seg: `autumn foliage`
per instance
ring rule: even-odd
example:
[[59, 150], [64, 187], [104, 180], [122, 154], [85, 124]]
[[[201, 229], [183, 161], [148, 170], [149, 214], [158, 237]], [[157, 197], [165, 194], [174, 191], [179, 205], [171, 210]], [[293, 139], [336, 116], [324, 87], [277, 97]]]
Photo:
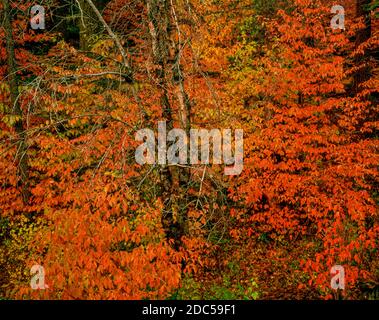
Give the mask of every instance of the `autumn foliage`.
[[[348, 285], [352, 287], [361, 279], [375, 282], [375, 270], [371, 270], [372, 262], [378, 258], [377, 245], [378, 234], [377, 215], [377, 204], [373, 198], [377, 176], [377, 142], [372, 137], [376, 129], [377, 106], [366, 97], [378, 90], [378, 81], [372, 79], [360, 84], [359, 92], [348, 92], [345, 84], [358, 66], [354, 63], [354, 58], [363, 45], [355, 49], [349, 38], [349, 32], [356, 31], [337, 32], [324, 27], [329, 17], [330, 8], [314, 1], [295, 1], [290, 14], [280, 9], [276, 22], [269, 25], [269, 31], [276, 39], [264, 57], [252, 63], [257, 72], [246, 76], [255, 84], [255, 93], [245, 113], [252, 121], [251, 132], [246, 140], [246, 168], [232, 193], [234, 200], [244, 202], [245, 206], [242, 210], [235, 210], [233, 214], [245, 225], [246, 236], [263, 234], [275, 241], [283, 242], [304, 241], [304, 255], [300, 262], [310, 276], [309, 284], [315, 283], [324, 290], [330, 285], [330, 268], [337, 263], [346, 267]], [[356, 28], [363, 27], [357, 23]]]
[[[103, 21], [89, 8], [83, 17], [75, 1], [53, 0], [39, 3], [47, 8], [47, 30], [31, 30], [29, 11], [34, 2], [14, 1], [10, 5], [11, 32], [4, 25], [0, 30], [0, 298], [21, 299], [166, 299], [170, 298], [243, 299], [336, 298], [330, 284], [330, 269], [335, 265], [345, 266], [346, 288], [342, 294], [346, 299], [375, 297], [379, 284], [378, 149], [378, 103], [379, 91], [377, 2], [373, 1], [362, 9], [355, 0], [342, 1], [346, 11], [345, 30], [333, 30], [330, 25], [332, 1], [310, 0], [273, 1], [133, 1], [127, 0], [89, 1], [99, 8]], [[162, 118], [173, 128], [242, 128], [244, 132], [244, 170], [240, 176], [225, 177], [221, 165], [168, 166], [138, 165], [135, 160], [135, 133], [142, 128], [153, 128]], [[31, 290], [30, 285], [30, 267], [37, 263], [46, 269], [47, 290]], [[16, 87], [10, 82], [9, 34], [14, 40]], [[61, 26], [53, 27], [65, 15]]]

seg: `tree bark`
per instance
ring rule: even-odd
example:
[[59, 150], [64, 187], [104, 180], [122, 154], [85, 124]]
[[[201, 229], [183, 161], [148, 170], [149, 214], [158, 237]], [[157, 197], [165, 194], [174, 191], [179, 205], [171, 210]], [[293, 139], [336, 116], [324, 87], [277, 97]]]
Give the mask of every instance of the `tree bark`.
[[[156, 69], [155, 74], [155, 81], [160, 91], [160, 102], [162, 109], [162, 120], [166, 121], [167, 132], [173, 128], [174, 116], [172, 107], [170, 103], [170, 97], [176, 96], [180, 106], [178, 117], [182, 126], [189, 135], [190, 125], [190, 121], [189, 112], [190, 106], [188, 97], [184, 89], [184, 80], [180, 69], [179, 52], [175, 47], [172, 35], [173, 27], [171, 17], [172, 3], [168, 0], [147, 0], [146, 4], [147, 6], [148, 25], [151, 41], [152, 59]], [[183, 204], [183, 193], [181, 188], [188, 184], [188, 173], [183, 186], [183, 177], [186, 177], [187, 169], [174, 166], [161, 165], [160, 170], [160, 182], [162, 190], [162, 197], [164, 201], [164, 208], [162, 216], [162, 223], [166, 233], [166, 238], [174, 240], [174, 246], [178, 249], [181, 245], [181, 239], [186, 233], [187, 218], [185, 206]], [[173, 89], [174, 95], [169, 91], [169, 87]]]

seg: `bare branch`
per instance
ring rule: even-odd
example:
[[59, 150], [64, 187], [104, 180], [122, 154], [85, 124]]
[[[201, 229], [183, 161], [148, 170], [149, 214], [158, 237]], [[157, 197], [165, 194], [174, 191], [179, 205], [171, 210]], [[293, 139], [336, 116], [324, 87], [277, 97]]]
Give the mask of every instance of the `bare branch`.
[[113, 32], [104, 19], [99, 11], [91, 0], [86, 0], [87, 2], [91, 7], [94, 11], [101, 23], [102, 23], [104, 27], [107, 31], [109, 35], [113, 40], [117, 46], [122, 56], [125, 66], [129, 69], [131, 69], [127, 54], [120, 41], [116, 34]]

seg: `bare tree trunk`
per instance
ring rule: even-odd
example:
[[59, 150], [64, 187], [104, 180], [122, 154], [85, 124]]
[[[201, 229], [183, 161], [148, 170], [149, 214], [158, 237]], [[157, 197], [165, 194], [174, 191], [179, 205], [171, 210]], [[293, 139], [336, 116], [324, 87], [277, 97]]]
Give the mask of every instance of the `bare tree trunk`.
[[150, 36], [151, 36], [153, 61], [157, 68], [155, 75], [158, 82], [158, 85], [161, 89], [161, 103], [164, 118], [167, 122], [167, 128], [168, 130], [172, 129], [173, 124], [172, 111], [169, 100], [167, 75], [168, 77], [169, 44], [170, 21], [169, 20], [169, 3], [165, 0], [147, 0], [148, 19]]
[[[155, 75], [155, 80], [161, 93], [160, 100], [163, 118], [166, 122], [167, 132], [173, 128], [174, 115], [170, 102], [170, 95], [169, 88], [174, 87], [174, 92], [181, 107], [178, 116], [189, 135], [190, 124], [189, 111], [189, 101], [183, 85], [183, 77], [180, 70], [180, 64], [178, 58], [178, 52], [172, 45], [172, 32], [173, 28], [171, 18], [171, 12], [172, 6], [170, 0], [147, 0], [147, 6], [148, 24], [151, 41], [152, 53], [153, 62], [156, 68]], [[181, 244], [181, 239], [186, 233], [186, 210], [182, 203], [183, 193], [181, 189], [183, 177], [183, 173], [186, 169], [162, 165], [160, 169], [162, 196], [165, 205], [162, 217], [162, 223], [166, 233], [167, 238], [174, 240], [175, 247], [179, 248]], [[176, 50], [176, 57], [173, 56]], [[185, 179], [187, 183], [189, 179]]]
[[[176, 95], [179, 105], [179, 114], [180, 122], [182, 127], [185, 131], [187, 136], [187, 140], [190, 141], [191, 117], [191, 103], [187, 93], [185, 89], [184, 81], [184, 77], [181, 66], [181, 62], [182, 52], [184, 44], [181, 38], [181, 32], [178, 19], [174, 5], [172, 0], [170, 0], [172, 17], [175, 23], [176, 28], [177, 32], [177, 37], [178, 41], [172, 41], [175, 53], [174, 64], [172, 67], [173, 73], [172, 78], [172, 82], [174, 86]], [[190, 168], [181, 168], [179, 175], [180, 184], [184, 187], [186, 187], [190, 180]], [[190, 157], [188, 153], [187, 162], [188, 164]]]
[[23, 114], [18, 100], [19, 96], [17, 73], [17, 65], [16, 65], [12, 24], [11, 9], [9, 4], [9, 0], [2, 0], [4, 13], [4, 24], [7, 55], [7, 63], [8, 73], [7, 77], [9, 82], [12, 114], [16, 119], [14, 127], [19, 139], [18, 148], [16, 156], [18, 167], [18, 172], [19, 182], [24, 203], [28, 202], [30, 195], [28, 185], [28, 171], [27, 150], [26, 135], [23, 126]]

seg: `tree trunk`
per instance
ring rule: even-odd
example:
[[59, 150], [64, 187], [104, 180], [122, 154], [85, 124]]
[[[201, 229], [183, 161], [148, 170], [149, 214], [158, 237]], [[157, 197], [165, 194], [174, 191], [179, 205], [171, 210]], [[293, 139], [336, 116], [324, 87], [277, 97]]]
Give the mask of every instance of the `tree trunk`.
[[[160, 100], [163, 119], [167, 124], [166, 128], [167, 132], [173, 128], [174, 115], [170, 102], [170, 95], [169, 88], [174, 87], [175, 94], [180, 106], [179, 117], [184, 128], [189, 135], [190, 122], [189, 113], [189, 101], [183, 85], [183, 77], [181, 73], [179, 61], [173, 56], [176, 50], [173, 46], [174, 41], [172, 41], [171, 3], [167, 0], [147, 0], [147, 5], [148, 25], [151, 41], [152, 54], [153, 62], [156, 68], [155, 75], [155, 81], [161, 93]], [[186, 233], [186, 226], [187, 222], [185, 206], [182, 205], [183, 192], [180, 192], [183, 185], [183, 173], [189, 170], [173, 166], [161, 165], [160, 170], [160, 176], [162, 191], [162, 197], [164, 201], [164, 208], [162, 216], [162, 223], [166, 233], [166, 238], [174, 240], [174, 244], [177, 249], [181, 246], [181, 239]]]

